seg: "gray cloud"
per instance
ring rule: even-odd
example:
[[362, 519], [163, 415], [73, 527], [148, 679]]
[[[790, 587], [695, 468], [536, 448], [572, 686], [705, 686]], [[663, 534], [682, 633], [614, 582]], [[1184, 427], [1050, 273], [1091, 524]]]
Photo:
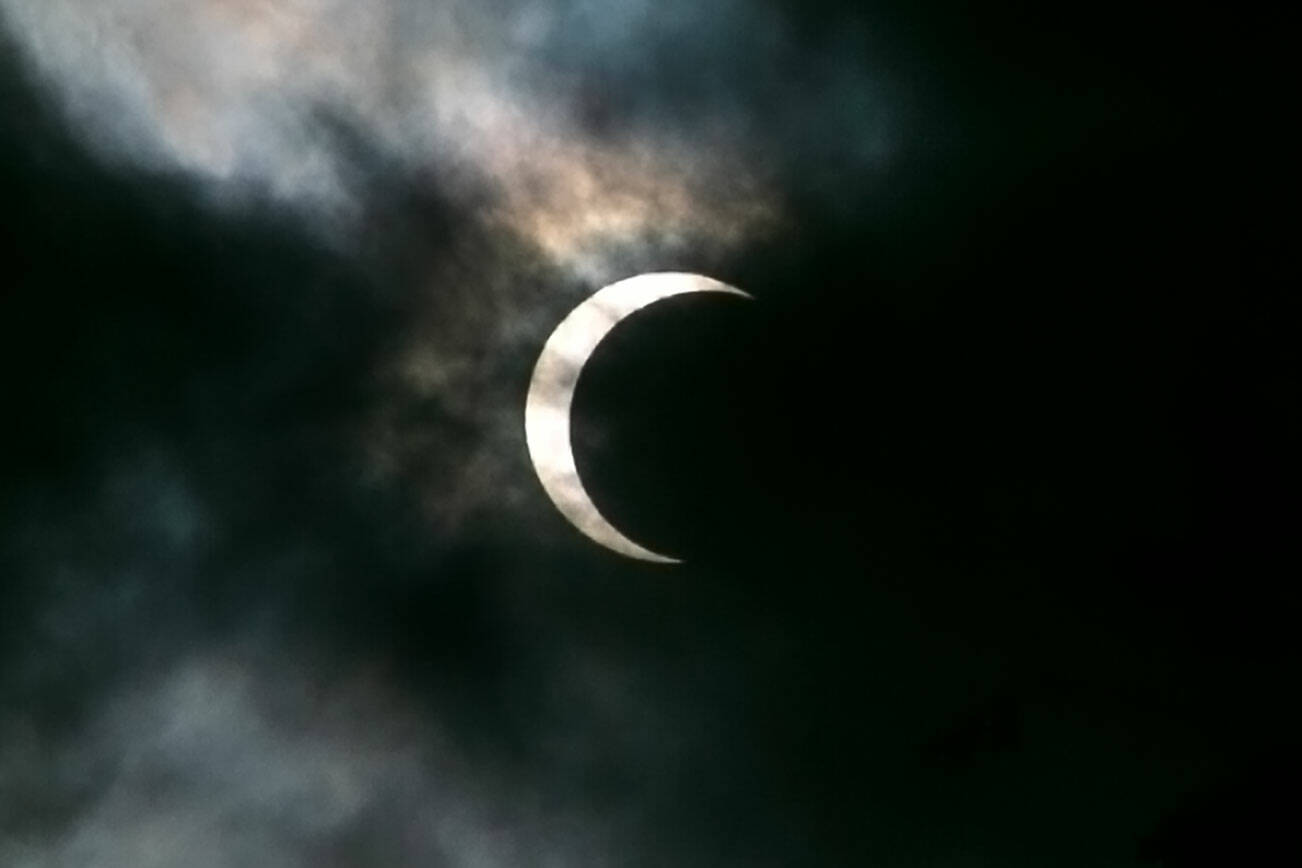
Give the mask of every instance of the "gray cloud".
[[[766, 67], [789, 50], [781, 19], [763, 5], [618, 2], [385, 2], [358, 4], [325, 0], [117, 0], [106, 2], [4, 0], [4, 15], [30, 60], [59, 95], [69, 117], [102, 152], [120, 161], [190, 175], [217, 201], [258, 196], [291, 205], [309, 220], [345, 234], [368, 204], [350, 155], [327, 130], [330, 118], [358, 129], [371, 152], [435, 182], [444, 194], [489, 197], [477, 218], [510, 229], [555, 262], [593, 279], [610, 276], [601, 259], [607, 247], [641, 241], [667, 251], [710, 244], [737, 245], [772, 223], [781, 208], [772, 185], [774, 143], [784, 143], [791, 127], [822, 123], [810, 137], [845, 135], [845, 124], [885, 126], [883, 103], [863, 104], [867, 80], [841, 57], [815, 63], [814, 83], [785, 117], [773, 116], [784, 80]], [[670, 100], [695, 111], [665, 112]], [[614, 128], [600, 119], [612, 115], [622, 120]]]
[[[570, 612], [536, 572], [517, 565], [473, 578], [491, 617], [467, 637], [457, 624], [475, 620], [477, 604], [456, 594], [460, 570], [418, 556], [405, 559], [442, 612], [422, 611], [417, 644], [451, 649], [449, 655], [389, 646], [380, 636], [341, 641], [318, 623], [303, 631], [289, 625], [320, 606], [298, 594], [331, 595], [326, 577], [347, 560], [349, 544], [320, 537], [284, 542], [263, 553], [234, 538], [205, 481], [163, 450], [142, 450], [93, 480], [79, 507], [39, 511], [3, 533], [1, 551], [19, 556], [20, 575], [39, 587], [38, 602], [15, 636], [23, 651], [5, 657], [0, 683], [0, 862], [16, 866], [199, 866], [432, 865], [473, 868], [524, 865], [633, 865], [681, 842], [656, 825], [660, 794], [717, 748], [718, 713], [671, 689], [684, 678], [664, 652], [633, 639], [614, 643]], [[362, 572], [347, 578], [383, 611], [404, 606], [402, 581]], [[233, 582], [240, 616], [229, 628], [213, 630], [203, 610]], [[633, 775], [599, 799], [589, 792], [593, 780]], [[509, 649], [510, 666], [483, 671], [479, 648], [492, 657]], [[402, 658], [409, 653], [424, 673], [414, 676]], [[678, 864], [719, 864], [689, 854]]]
[[[11, 203], [0, 319], [6, 440], [0, 478], [0, 864], [21, 866], [792, 865], [1000, 862], [1118, 864], [1143, 827], [1205, 768], [1289, 744], [1290, 716], [1225, 713], [1269, 700], [1283, 615], [1258, 623], [1283, 541], [1269, 504], [1288, 427], [1278, 401], [1254, 402], [1278, 380], [1271, 305], [1193, 286], [1238, 286], [1262, 257], [1248, 190], [1274, 190], [1251, 123], [1207, 132], [1205, 94], [1259, 115], [1254, 65], [1210, 64], [1186, 49], [1234, 41], [1214, 28], [1173, 42], [1166, 19], [1117, 28], [1117, 9], [1086, 14], [739, 0], [0, 0], [3, 187]], [[651, 573], [586, 546], [548, 503], [529, 467], [522, 420], [529, 372], [549, 330], [605, 281], [662, 268], [704, 272], [754, 292], [760, 333], [671, 409], [711, 419], [719, 448], [674, 450], [674, 418], [622, 379], [631, 370], [672, 387], [700, 365], [657, 365], [654, 351], [709, 343], [685, 328], [600, 387], [616, 435], [640, 428], [671, 449], [620, 468], [684, 470], [695, 509], [658, 509], [708, 545], [678, 573]], [[1230, 616], [1262, 639], [1207, 648], [1205, 628]], [[1241, 579], [1243, 605], [1216, 591], [1223, 573]], [[640, 479], [611, 472], [606, 494]]]
[[[61, 497], [23, 490], [0, 538], [0, 564], [19, 575], [13, 650], [1, 665], [0, 861], [13, 866], [338, 865], [558, 866], [722, 863], [665, 821], [683, 815], [665, 796], [695, 785], [691, 765], [724, 753], [717, 714], [666, 683], [713, 695], [692, 661], [671, 663], [647, 636], [615, 642], [538, 590], [559, 566], [522, 436], [523, 393], [533, 355], [562, 314], [603, 282], [637, 271], [719, 263], [782, 232], [786, 195], [838, 140], [861, 169], [883, 157], [884, 103], [870, 74], [841, 47], [805, 54], [778, 13], [761, 3], [344, 1], [340, 0], [0, 0], [0, 14], [35, 79], [87, 149], [120, 175], [198, 194], [203, 209], [182, 209], [180, 260], [145, 274], [185, 292], [232, 294], [239, 357], [232, 367], [197, 359], [215, 345], [206, 321], [178, 328], [175, 385], [158, 389], [178, 405], [142, 409], [176, 423], [112, 441]], [[320, 272], [279, 266], [280, 248], [248, 250], [219, 229], [268, 210], [328, 244]], [[119, 351], [152, 341], [172, 320], [127, 316], [102, 333], [105, 369], [124, 384], [150, 379], [152, 358]], [[328, 395], [322, 420], [278, 428], [274, 411], [336, 365], [361, 384], [355, 404]], [[350, 310], [395, 309], [377, 346], [349, 355]], [[460, 542], [488, 537], [505, 552], [500, 568], [485, 577], [455, 560]], [[439, 650], [416, 676], [402, 669], [404, 628]], [[322, 272], [367, 275], [347, 305], [327, 299]], [[355, 600], [376, 607], [383, 626], [330, 623]], [[216, 262], [217, 276], [191, 279], [190, 241]], [[425, 603], [419, 627], [397, 625], [409, 593]], [[476, 702], [509, 721], [476, 733]], [[282, 496], [271, 489], [308, 475], [329, 480]], [[790, 84], [783, 70], [794, 56], [808, 65], [805, 84]], [[633, 774], [595, 796], [592, 781]], [[735, 666], [723, 660], [705, 679], [726, 679]], [[81, 283], [54, 263], [52, 282]], [[513, 725], [528, 731], [528, 744], [511, 746]], [[504, 673], [478, 657], [509, 656]], [[457, 582], [481, 582], [465, 601]]]
[[184, 659], [152, 680], [115, 696], [89, 724], [65, 741], [52, 744], [20, 721], [8, 725], [0, 769], [17, 799], [33, 800], [44, 790], [75, 781], [83, 797], [73, 820], [50, 834], [9, 834], [0, 840], [0, 856], [12, 866], [64, 866], [92, 864], [106, 868], [160, 866], [419, 864], [475, 868], [522, 864], [610, 865], [598, 823], [561, 805], [548, 805], [518, 782], [503, 779], [501, 771], [470, 764], [427, 715], [417, 715], [376, 677], [363, 673], [338, 679], [263, 659], [228, 652]]
[[[493, 508], [521, 503], [528, 483], [508, 456], [521, 453], [514, 379], [503, 375], [504, 362], [539, 345], [546, 328], [600, 284], [639, 271], [707, 264], [770, 239], [781, 224], [785, 192], [814, 183], [830, 147], [843, 149], [863, 171], [883, 159], [887, 113], [882, 87], [848, 46], [825, 45], [803, 52], [780, 14], [765, 4], [572, 0], [560, 3], [386, 0], [364, 4], [324, 0], [112, 0], [108, 2], [2, 0], [6, 23], [76, 129], [100, 154], [122, 165], [188, 177], [209, 201], [233, 210], [268, 200], [349, 253], [374, 242], [388, 250], [423, 245], [422, 233], [440, 236], [405, 277], [416, 300], [405, 340], [374, 374], [387, 396], [361, 430], [359, 445], [376, 480], [426, 477], [430, 513], [454, 524], [491, 491]], [[393, 225], [374, 218], [429, 193], [449, 214], [437, 228], [400, 214], [404, 242], [375, 238]], [[469, 452], [449, 448], [448, 428], [410, 422], [436, 414], [476, 433]], [[786, 73], [798, 60], [801, 71], [794, 84]]]
[[[597, 285], [638, 271], [707, 265], [772, 238], [783, 221], [783, 195], [817, 182], [831, 147], [865, 171], [884, 160], [889, 122], [884, 86], [847, 44], [802, 49], [779, 12], [765, 4], [571, 0], [561, 3], [296, 0], [112, 0], [108, 2], [2, 0], [4, 20], [76, 129], [102, 155], [128, 167], [183, 176], [227, 210], [270, 201], [351, 254], [366, 246], [422, 248], [425, 234], [439, 236], [403, 278], [414, 301], [409, 327], [374, 375], [385, 396], [359, 430], [358, 446], [375, 480], [424, 478], [430, 515], [453, 525], [478, 509], [520, 505], [531, 483], [511, 457], [523, 453], [518, 435], [517, 376], [504, 365], [539, 346], [547, 328]], [[375, 219], [427, 194], [448, 214], [437, 227], [399, 213], [403, 241], [382, 238], [395, 224]], [[429, 424], [430, 412], [476, 435], [463, 451], [449, 427]]]

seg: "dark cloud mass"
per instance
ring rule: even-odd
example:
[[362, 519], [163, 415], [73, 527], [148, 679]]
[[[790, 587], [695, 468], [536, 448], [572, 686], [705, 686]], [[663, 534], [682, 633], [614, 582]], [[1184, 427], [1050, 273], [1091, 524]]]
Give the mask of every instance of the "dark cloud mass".
[[[1257, 861], [1290, 845], [1276, 792], [1298, 766], [1288, 678], [1296, 669], [1296, 306], [1276, 270], [1284, 242], [1267, 208], [1282, 160], [1268, 65], [1244, 24], [1124, 9], [973, 9], [964, 4], [451, 0], [0, 0], [0, 192], [4, 206], [0, 356], [0, 865], [22, 868], [224, 866], [1177, 866]], [[607, 281], [649, 270], [701, 271], [751, 292], [753, 305], [680, 296], [620, 324], [592, 358], [574, 398], [576, 462], [601, 510], [640, 543], [687, 559], [674, 569], [628, 561], [588, 543], [554, 511], [531, 472], [523, 433], [524, 393], [541, 343], [568, 310]]]

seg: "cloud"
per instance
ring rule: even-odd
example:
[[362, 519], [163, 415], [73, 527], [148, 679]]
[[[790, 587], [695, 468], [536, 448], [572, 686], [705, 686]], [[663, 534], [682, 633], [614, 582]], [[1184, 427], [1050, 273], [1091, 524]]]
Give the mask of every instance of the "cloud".
[[[413, 179], [475, 204], [475, 216], [524, 238], [555, 263], [599, 277], [603, 249], [638, 242], [673, 250], [692, 245], [736, 245], [771, 225], [781, 207], [764, 147], [756, 147], [757, 134], [783, 140], [782, 118], [765, 117], [766, 131], [746, 102], [764, 99], [768, 110], [782, 102], [759, 91], [781, 83], [756, 52], [782, 53], [785, 43], [781, 19], [771, 10], [751, 4], [642, 3], [416, 2], [397, 0], [360, 4], [331, 0], [110, 0], [106, 2], [4, 0], [0, 7], [29, 60], [59, 96], [69, 118], [102, 153], [130, 165], [186, 173], [218, 201], [260, 197], [294, 206], [306, 218], [344, 235], [367, 208], [366, 182], [355, 153], [336, 135], [340, 125], [357, 132], [367, 152]], [[844, 89], [830, 78], [804, 97], [834, 111], [846, 105]]]
[[523, 864], [609, 865], [598, 823], [558, 803], [547, 804], [499, 771], [469, 762], [429, 716], [418, 714], [371, 672], [332, 677], [243, 653], [206, 653], [183, 660], [141, 685], [116, 695], [88, 725], [65, 740], [49, 740], [21, 721], [9, 721], [0, 763], [8, 787], [6, 813], [22, 804], [66, 797], [68, 782], [79, 792], [66, 822], [40, 833], [38, 823], [0, 837], [0, 856], [12, 867], [94, 865], [106, 868], [147, 868], [185, 864], [208, 868], [253, 864], [272, 866], [415, 864], [478, 868]]
[[[615, 643], [546, 589], [546, 561], [536, 557], [485, 571], [458, 562], [456, 538], [439, 539], [444, 556], [403, 553], [398, 576], [386, 575], [380, 540], [304, 535], [281, 517], [266, 548], [230, 527], [242, 521], [213, 496], [213, 479], [165, 450], [142, 450], [84, 482], [75, 506], [55, 502], [5, 529], [0, 541], [7, 568], [17, 566], [25, 590], [0, 676], [0, 862], [20, 868], [93, 864], [109, 868], [421, 864], [473, 868], [542, 864], [569, 866], [635, 864], [648, 849], [688, 846], [692, 835], [666, 831], [662, 798], [684, 772], [716, 751], [717, 713], [672, 690], [683, 674], [666, 678], [666, 651], [623, 634]], [[234, 622], [213, 625], [213, 611], [235, 606]], [[260, 524], [269, 513], [250, 503]]]
[[[785, 197], [838, 141], [871, 163], [858, 131], [885, 121], [862, 63], [842, 49], [808, 54], [774, 10], [760, 3], [346, 0], [0, 0], [0, 15], [36, 84], [98, 164], [83, 188], [53, 175], [59, 205], [35, 214], [28, 284], [56, 299], [25, 337], [33, 348], [67, 344], [66, 391], [30, 405], [64, 415], [74, 462], [57, 492], [37, 473], [14, 491], [0, 545], [8, 617], [0, 680], [0, 863], [23, 866], [435, 864], [461, 866], [640, 864], [666, 852], [674, 865], [722, 864], [676, 802], [697, 763], [721, 778], [732, 756], [710, 704], [735, 662], [664, 661], [661, 629], [637, 602], [587, 621], [538, 590], [551, 574], [565, 574], [565, 596], [582, 583], [546, 536], [553, 515], [528, 466], [522, 426], [524, 392], [536, 350], [565, 312], [602, 283], [638, 271], [707, 266], [778, 237], [786, 221]], [[793, 57], [809, 64], [804, 86], [787, 81]], [[611, 616], [646, 634], [610, 639]], [[497, 561], [476, 566], [486, 537]]]
[[[882, 83], [850, 41], [805, 46], [776, 8], [764, 3], [619, 0], [445, 2], [313, 0], [0, 0], [0, 13], [25, 56], [82, 141], [122, 169], [186, 178], [209, 202], [236, 216], [270, 203], [350, 257], [379, 249], [381, 279], [395, 282], [411, 317], [373, 373], [379, 400], [356, 434], [375, 480], [423, 480], [428, 514], [452, 527], [481, 506], [519, 505], [532, 489], [509, 455], [522, 454], [516, 392], [522, 385], [514, 360], [537, 349], [548, 328], [595, 287], [642, 270], [701, 270], [780, 237], [787, 195], [817, 183], [827, 166], [849, 160], [861, 173], [881, 162], [890, 121]], [[394, 257], [412, 263], [402, 274], [391, 271]], [[838, 175], [839, 195], [854, 172]], [[434, 221], [421, 209], [436, 201]]]

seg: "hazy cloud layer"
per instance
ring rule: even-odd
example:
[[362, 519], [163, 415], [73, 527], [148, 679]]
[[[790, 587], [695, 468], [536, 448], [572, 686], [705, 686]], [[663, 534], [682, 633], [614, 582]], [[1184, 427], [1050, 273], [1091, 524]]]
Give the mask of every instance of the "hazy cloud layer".
[[[1233, 24], [1117, 7], [1011, 9], [963, 4], [669, 0], [0, 0], [0, 184], [7, 204], [0, 317], [0, 865], [27, 868], [518, 866], [1118, 865], [1201, 778], [1251, 821], [1217, 829], [1202, 810], [1157, 836], [1155, 858], [1207, 857], [1204, 828], [1241, 856], [1279, 801], [1252, 782], [1295, 766], [1297, 720], [1286, 700], [1294, 612], [1280, 566], [1295, 559], [1290, 511], [1298, 414], [1288, 399], [1292, 316], [1267, 272], [1278, 169], [1268, 75]], [[616, 525], [688, 560], [665, 572], [589, 545], [548, 502], [529, 464], [523, 426], [528, 375], [550, 330], [604, 282], [658, 269], [704, 272], [755, 294], [742, 325], [718, 309], [660, 332], [614, 331], [589, 382], [592, 416], [574, 429]]]
[[[349, 545], [324, 539], [279, 544], [260, 556], [244, 541], [225, 537], [228, 528], [203, 497], [203, 484], [163, 453], [147, 453], [112, 468], [78, 509], [40, 513], [5, 530], [4, 549], [39, 596], [35, 614], [7, 637], [23, 650], [6, 658], [0, 688], [8, 701], [0, 712], [0, 862], [15, 866], [206, 866], [431, 865], [477, 868], [524, 865], [593, 866], [640, 864], [649, 841], [666, 835], [648, 828], [656, 794], [713, 746], [714, 715], [659, 683], [666, 661], [652, 648], [613, 645], [557, 606], [529, 572], [512, 569], [477, 576], [469, 599], [456, 595], [461, 572], [417, 557], [405, 561], [441, 611], [426, 609], [410, 628], [388, 618], [384, 634], [416, 629], [414, 658], [426, 673], [416, 679], [383, 636], [334, 647], [328, 631], [286, 629], [312, 609]], [[205, 610], [231, 582], [237, 586], [238, 622], [214, 633]], [[404, 591], [364, 568], [346, 577], [367, 599], [397, 601]], [[597, 802], [588, 791], [592, 781], [633, 770], [634, 781]], [[483, 671], [479, 657], [511, 649], [508, 668]], [[235, 554], [230, 568], [222, 568], [213, 553]], [[456, 652], [430, 658], [430, 643]], [[477, 597], [491, 610], [479, 624]]]
[[884, 155], [886, 120], [876, 84], [829, 45], [803, 60], [806, 83], [793, 90], [778, 70], [793, 48], [780, 16], [763, 4], [665, 2], [425, 2], [394, 0], [360, 4], [331, 0], [112, 0], [105, 2], [4, 0], [4, 15], [31, 62], [57, 92], [70, 118], [102, 153], [131, 164], [190, 174], [219, 200], [261, 197], [291, 204], [311, 221], [346, 234], [369, 203], [363, 157], [380, 160], [447, 194], [477, 201], [470, 218], [506, 227], [556, 263], [604, 279], [600, 256], [608, 245], [651, 244], [665, 250], [740, 243], [772, 222], [781, 208], [772, 184], [778, 153], [793, 135], [835, 141], [869, 161]]
[[[774, 237], [784, 225], [784, 198], [833, 153], [863, 170], [884, 157], [889, 136], [880, 87], [859, 59], [837, 45], [801, 46], [780, 14], [763, 3], [269, 0], [0, 0], [0, 15], [33, 80], [82, 145], [106, 166], [166, 199], [197, 191], [204, 206], [177, 205], [176, 250], [155, 252], [156, 231], [131, 225], [102, 244], [143, 267], [137, 282], [201, 316], [170, 320], [167, 305], [60, 307], [50, 322], [83, 316], [105, 360], [80, 369], [90, 396], [104, 383], [158, 383], [159, 403], [137, 406], [139, 428], [86, 414], [95, 454], [62, 494], [33, 485], [5, 504], [0, 567], [12, 570], [10, 650], [1, 667], [0, 862], [21, 868], [294, 865], [717, 865], [712, 817], [684, 830], [671, 794], [696, 787], [692, 762], [727, 764], [728, 746], [708, 705], [734, 661], [665, 663], [659, 636], [610, 639], [606, 613], [592, 621], [553, 611], [538, 585], [563, 572], [567, 595], [583, 580], [554, 562], [555, 540], [530, 538], [556, 521], [528, 466], [521, 419], [529, 366], [547, 333], [573, 305], [604, 282], [639, 271], [701, 267]], [[273, 212], [327, 247], [319, 269], [301, 266], [298, 235], [261, 245], [227, 229]], [[81, 271], [53, 255], [39, 273], [62, 292], [88, 292]], [[485, 534], [502, 561], [488, 569], [473, 562]], [[53, 220], [48, 249], [80, 248]], [[166, 365], [130, 351], [164, 339]], [[317, 400], [326, 408], [300, 424], [291, 409]], [[527, 565], [512, 559], [511, 545], [532, 551]], [[401, 669], [408, 655], [426, 667], [416, 674]]]
[[420, 716], [377, 677], [363, 673], [340, 677], [245, 655], [227, 654], [187, 658], [148, 682], [115, 696], [91, 722], [64, 741], [53, 740], [20, 719], [6, 726], [0, 766], [13, 804], [76, 796], [76, 819], [47, 835], [35, 824], [0, 838], [0, 857], [11, 866], [66, 866], [92, 864], [109, 868], [178, 866], [416, 864], [484, 868], [524, 864], [611, 865], [609, 828], [552, 795], [550, 802], [498, 769], [470, 763], [427, 716]]
[[[493, 508], [518, 504], [529, 481], [511, 457], [520, 454], [517, 357], [533, 351], [564, 312], [601, 284], [640, 271], [698, 267], [772, 237], [783, 220], [783, 195], [814, 183], [832, 155], [863, 172], [885, 159], [890, 127], [884, 86], [846, 44], [801, 45], [782, 16], [767, 4], [569, 0], [560, 3], [391, 0], [363, 3], [326, 0], [112, 0], [108, 2], [2, 0], [0, 7], [28, 62], [89, 147], [127, 168], [182, 174], [229, 213], [269, 201], [349, 253], [380, 246], [417, 259], [403, 279], [415, 282], [408, 332], [374, 375], [386, 397], [360, 427], [358, 443], [377, 479], [423, 479], [430, 515], [454, 523], [488, 497]], [[441, 213], [435, 226], [403, 209], [432, 197]]]

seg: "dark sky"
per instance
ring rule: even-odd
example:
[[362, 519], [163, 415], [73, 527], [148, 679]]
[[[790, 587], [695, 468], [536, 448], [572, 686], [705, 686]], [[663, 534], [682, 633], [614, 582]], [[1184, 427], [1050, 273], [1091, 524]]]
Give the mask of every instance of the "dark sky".
[[[0, 865], [116, 868], [260, 866], [1221, 866], [1296, 850], [1280, 795], [1296, 777], [1297, 303], [1283, 272], [1285, 160], [1270, 22], [1199, 18], [1188, 10], [890, 3], [340, 2], [33, 3], [0, 1], [0, 197], [4, 212], [0, 333]], [[671, 568], [627, 560], [584, 539], [550, 505], [529, 466], [523, 431], [524, 396], [541, 343], [570, 308], [607, 281], [649, 270], [700, 271], [749, 291], [755, 303], [700, 296], [667, 300], [617, 326], [586, 367], [573, 405], [577, 464], [599, 508], [637, 541], [687, 560]]]

